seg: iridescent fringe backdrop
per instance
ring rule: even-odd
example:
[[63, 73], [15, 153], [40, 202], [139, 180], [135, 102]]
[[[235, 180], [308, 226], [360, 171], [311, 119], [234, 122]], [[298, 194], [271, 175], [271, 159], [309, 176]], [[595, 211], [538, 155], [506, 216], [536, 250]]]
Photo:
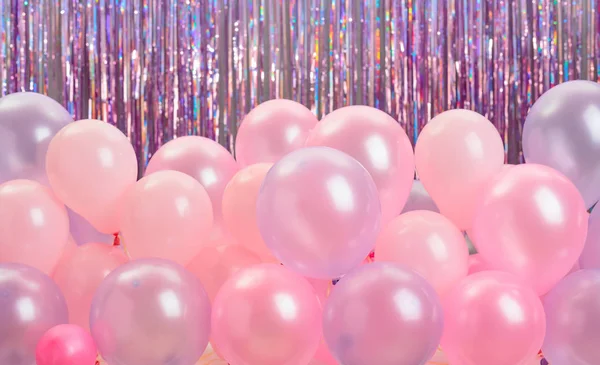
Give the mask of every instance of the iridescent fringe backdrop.
[[504, 136], [509, 163], [521, 160], [520, 133], [528, 107], [547, 88], [570, 79], [600, 79], [600, 13], [598, 0], [178, 0], [0, 0], [0, 81], [2, 94], [25, 90], [45, 93], [65, 104], [76, 118], [101, 118], [120, 127], [131, 138], [143, 166], [159, 145], [179, 135], [198, 134], [214, 138], [232, 150], [238, 125], [247, 111], [264, 100], [280, 97], [301, 101], [320, 116], [344, 105], [367, 104], [380, 108], [397, 118], [413, 140], [430, 117], [449, 108], [471, 108], [489, 117]]

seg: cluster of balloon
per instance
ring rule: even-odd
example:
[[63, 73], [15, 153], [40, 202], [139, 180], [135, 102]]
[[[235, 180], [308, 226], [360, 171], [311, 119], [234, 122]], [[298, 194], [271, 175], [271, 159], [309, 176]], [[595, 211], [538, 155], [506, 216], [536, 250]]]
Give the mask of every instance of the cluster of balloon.
[[[155, 152], [139, 181], [137, 159], [128, 138], [114, 126], [97, 120], [74, 121], [59, 104], [39, 94], [17, 93], [0, 99], [0, 308], [0, 365], [94, 365], [97, 352], [108, 365], [195, 365], [208, 345], [230, 365], [423, 365], [439, 361], [464, 365], [528, 365], [538, 361], [540, 348], [552, 365], [596, 365], [600, 357], [600, 312], [600, 210], [586, 213], [600, 197], [597, 127], [600, 114], [600, 85], [576, 80], [555, 87], [538, 100], [527, 117], [522, 138], [527, 164], [507, 166], [501, 136], [485, 117], [469, 110], [452, 110], [437, 115], [422, 130], [414, 148], [400, 124], [384, 112], [365, 106], [342, 107], [318, 121], [310, 110], [291, 100], [274, 100], [259, 105], [244, 118], [236, 137], [235, 157], [213, 140], [198, 136], [178, 137]], [[468, 237], [478, 252], [469, 256]], [[118, 235], [121, 245], [111, 245], [113, 235]]]

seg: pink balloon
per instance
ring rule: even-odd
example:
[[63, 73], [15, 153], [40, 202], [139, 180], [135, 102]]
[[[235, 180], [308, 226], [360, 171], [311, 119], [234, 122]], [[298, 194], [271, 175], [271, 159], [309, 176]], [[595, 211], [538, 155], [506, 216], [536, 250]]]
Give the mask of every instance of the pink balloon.
[[215, 224], [222, 224], [221, 202], [226, 185], [239, 169], [238, 164], [228, 150], [213, 140], [198, 136], [185, 136], [174, 139], [162, 146], [151, 158], [146, 169], [146, 175], [163, 170], [173, 170], [182, 172], [196, 179], [206, 190], [211, 200]]
[[543, 299], [547, 323], [546, 335], [542, 349], [545, 356], [552, 365], [597, 365], [600, 358], [600, 330], [600, 270], [581, 270], [566, 277], [557, 284]]
[[315, 355], [309, 364], [310, 365], [339, 365], [338, 361], [334, 357], [329, 350], [324, 340], [322, 340], [319, 345], [319, 346]]
[[233, 365], [307, 365], [316, 353], [321, 337], [321, 306], [310, 284], [303, 278], [280, 265], [270, 264], [262, 264], [239, 271], [225, 283], [215, 298], [212, 315], [213, 342], [227, 361]]
[[137, 176], [137, 162], [134, 149], [125, 135], [115, 127], [107, 123], [97, 120], [84, 120], [69, 124], [60, 130], [50, 143], [46, 157], [46, 169], [50, 185], [56, 194], [67, 206], [90, 222], [95, 228], [104, 233], [114, 233], [119, 231], [118, 213], [122, 196], [126, 189], [135, 183]]
[[62, 324], [54, 327], [44, 334], [37, 345], [36, 352], [36, 365], [96, 365], [97, 351], [94, 341], [89, 332], [79, 326], [68, 324]]
[[418, 180], [414, 180], [411, 189], [409, 196], [403, 209], [401, 213], [406, 213], [411, 211], [420, 210], [427, 210], [439, 213], [437, 206], [429, 194], [425, 189], [422, 183]]
[[387, 223], [401, 212], [408, 198], [414, 178], [414, 157], [411, 143], [405, 132], [396, 120], [384, 112], [368, 106], [351, 106], [336, 110], [326, 116], [314, 129], [310, 134], [306, 142], [306, 146], [325, 146], [337, 149], [348, 154], [362, 164], [372, 176], [378, 189], [381, 203], [382, 224]]
[[180, 172], [167, 170], [154, 173], [147, 176], [138, 181], [126, 194], [121, 216], [121, 230], [126, 250], [132, 259], [154, 257], [168, 259], [184, 265], [188, 263], [200, 250], [203, 244], [208, 240], [213, 221], [211, 202], [206, 190], [193, 178]]
[[243, 119], [237, 134], [235, 147], [236, 159], [241, 166], [246, 166], [258, 163], [274, 163], [288, 153], [303, 147], [308, 133], [317, 124], [318, 120], [312, 112], [301, 104], [291, 100], [279, 99], [264, 102], [256, 107]]
[[545, 320], [543, 307], [535, 292], [521, 283], [517, 278], [510, 274], [497, 271], [484, 271], [467, 277], [444, 297], [444, 305], [445, 323], [441, 346], [448, 359], [450, 364], [471, 365], [522, 365], [527, 364], [540, 350], [545, 334]]
[[265, 262], [275, 262], [273, 255], [265, 243], [259, 231], [257, 220], [257, 200], [260, 188], [268, 171], [273, 165], [270, 163], [263, 163], [248, 166], [240, 170], [228, 183], [223, 194], [223, 216], [226, 228], [236, 240], [240, 244], [254, 252]]
[[312, 147], [302, 149], [288, 154], [272, 167], [265, 179], [258, 197], [257, 206], [258, 227], [267, 245], [278, 259], [287, 267], [305, 276], [324, 279], [330, 279], [339, 277], [360, 264], [373, 248], [380, 226], [380, 205], [376, 186], [368, 172], [360, 163], [341, 151], [326, 147]]
[[563, 175], [546, 166], [531, 164], [513, 166], [491, 185], [484, 195], [475, 217], [471, 237], [483, 259], [496, 268], [516, 274], [534, 289], [539, 295], [543, 295], [567, 274], [579, 257], [584, 247], [587, 229], [587, 214], [584, 202], [576, 187]]
[[37, 182], [26, 180], [13, 180], [0, 185], [0, 262], [13, 262], [26, 264], [42, 271], [47, 274], [51, 273], [57, 263], [69, 237], [69, 221], [65, 207], [53, 194], [50, 190]]
[[450, 220], [437, 213], [423, 210], [405, 213], [392, 220], [380, 233], [376, 246], [375, 257], [376, 261], [386, 261], [400, 263], [414, 270], [425, 278], [432, 285], [439, 295], [443, 295], [467, 275], [469, 251], [462, 232], [455, 227]]
[[187, 270], [196, 276], [202, 283], [211, 301], [213, 301], [218, 291], [227, 280], [239, 270], [261, 263], [260, 259], [250, 251], [240, 245], [229, 244], [231, 245], [207, 246], [203, 247], [197, 255], [187, 266]]
[[433, 199], [443, 215], [452, 220], [459, 229], [464, 230], [471, 228], [475, 210], [480, 199], [482, 192], [491, 178], [501, 170], [504, 160], [504, 145], [497, 130], [491, 122], [481, 115], [468, 110], [452, 110], [441, 113], [431, 120], [420, 133], [415, 149], [415, 157], [417, 172], [422, 183]]
[[424, 365], [434, 354], [438, 346], [443, 327], [443, 311], [437, 295], [427, 281], [415, 272], [395, 263], [377, 262], [362, 266], [346, 275], [336, 284], [325, 306], [323, 316], [323, 328], [324, 336], [329, 348], [341, 364], [414, 365]]
[[69, 311], [69, 322], [88, 330], [90, 309], [94, 293], [106, 276], [113, 270], [129, 260], [121, 248], [99, 243], [88, 243], [76, 248], [60, 261], [52, 277], [60, 288], [65, 298]]
[[470, 275], [483, 271], [491, 270], [491, 268], [488, 263], [486, 263], [483, 259], [480, 254], [474, 254], [469, 256], [469, 268], [468, 275]]

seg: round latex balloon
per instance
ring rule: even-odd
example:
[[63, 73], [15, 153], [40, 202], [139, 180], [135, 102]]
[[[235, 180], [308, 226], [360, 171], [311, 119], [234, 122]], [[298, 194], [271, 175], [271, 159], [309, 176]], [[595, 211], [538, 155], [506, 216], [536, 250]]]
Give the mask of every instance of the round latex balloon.
[[16, 179], [28, 179], [47, 184], [46, 171], [46, 154], [50, 141], [59, 130], [73, 121], [72, 117], [62, 105], [50, 98], [41, 94], [29, 92], [19, 92], [0, 97], [0, 183]]
[[515, 274], [534, 289], [539, 295], [543, 295], [570, 271], [582, 252], [586, 237], [588, 222], [588, 217], [583, 199], [574, 185], [563, 175], [548, 167], [534, 164], [525, 164], [512, 167], [493, 182], [483, 197], [482, 202], [477, 211], [471, 233], [471, 237], [479, 253], [492, 267]]
[[243, 120], [238, 131], [235, 143], [236, 160], [242, 167], [258, 163], [274, 163], [286, 154], [303, 147], [309, 132], [316, 125], [318, 121], [314, 114], [301, 104], [291, 100], [279, 99], [264, 102], [253, 109]]
[[36, 352], [36, 365], [95, 365], [97, 357], [97, 350], [92, 337], [89, 332], [79, 326], [68, 324], [62, 324], [54, 327], [45, 333], [37, 345]]
[[137, 161], [134, 149], [125, 135], [114, 126], [99, 120], [82, 120], [70, 124], [60, 130], [50, 143], [46, 157], [46, 169], [51, 187], [59, 198], [70, 208], [83, 217], [102, 233], [112, 234], [119, 231], [119, 214], [121, 199], [127, 188], [134, 184], [137, 178]]
[[575, 184], [583, 197], [587, 208], [591, 208], [600, 197], [600, 160], [596, 157], [600, 152], [600, 140], [598, 134], [597, 122], [600, 117], [600, 84], [591, 81], [577, 80], [563, 83], [553, 87], [541, 96], [531, 108], [524, 124], [522, 142], [524, 158], [527, 162], [547, 165], [559, 171]]
[[483, 271], [469, 276], [451, 290], [444, 298], [445, 323], [441, 346], [448, 359], [450, 364], [471, 365], [508, 365], [527, 365], [540, 350], [546, 329], [545, 324], [544, 309], [536, 293], [521, 283], [518, 278], [508, 273], [496, 271]]
[[323, 118], [311, 132], [306, 142], [306, 146], [324, 146], [334, 148], [346, 153], [354, 158], [364, 166], [373, 178], [379, 192], [381, 204], [382, 224], [387, 223], [401, 212], [408, 198], [414, 176], [414, 158], [412, 146], [405, 132], [396, 120], [381, 110], [366, 106], [349, 106], [334, 111]]
[[0, 364], [7, 365], [36, 365], [36, 346], [46, 331], [57, 325], [68, 323], [67, 307], [60, 291], [56, 284], [47, 276], [40, 271], [26, 265], [10, 263], [0, 263]]
[[327, 147], [312, 147], [298, 150], [287, 155], [273, 166], [264, 180], [257, 202], [257, 219], [260, 232], [267, 245], [278, 259], [288, 268], [308, 277], [327, 279], [339, 277], [360, 264], [374, 247], [380, 225], [380, 210], [379, 197], [375, 183], [365, 168], [357, 161], [343, 152]]
[[303, 278], [280, 265], [272, 264], [262, 264], [238, 271], [223, 286], [214, 300], [212, 316], [212, 342], [226, 361], [233, 365], [293, 365], [307, 365], [316, 353], [321, 337], [321, 305], [310, 284]]
[[381, 232], [377, 241], [374, 258], [378, 261], [385, 261], [399, 263], [414, 270], [425, 278], [432, 285], [439, 295], [443, 295], [467, 275], [469, 251], [462, 232], [452, 224], [450, 220], [435, 212], [421, 210], [409, 212], [401, 215], [392, 220]]
[[218, 143], [208, 138], [197, 136], [185, 136], [174, 139], [162, 146], [151, 158], [145, 171], [146, 175], [163, 170], [173, 170], [182, 172], [196, 179], [206, 190], [211, 200], [215, 224], [220, 225], [222, 220], [221, 205], [224, 190], [227, 184], [239, 169], [238, 164], [230, 153]]
[[579, 259], [579, 264], [582, 269], [600, 269], [600, 205], [597, 209], [593, 209], [588, 220], [588, 229], [584, 249]]
[[473, 254], [469, 256], [469, 268], [468, 275], [474, 274], [478, 272], [484, 271], [491, 270], [491, 268], [488, 263], [486, 263], [483, 259], [480, 254]]
[[432, 119], [423, 129], [419, 135], [415, 149], [415, 159], [418, 175], [425, 188], [431, 196], [442, 214], [452, 220], [459, 229], [466, 230], [471, 227], [475, 210], [483, 192], [491, 178], [502, 170], [504, 159], [504, 145], [497, 130], [492, 123], [483, 116], [472, 111], [456, 109], [444, 112]]
[[136, 183], [125, 195], [121, 215], [121, 231], [124, 241], [124, 245], [129, 255], [134, 259], [139, 258], [157, 257], [172, 260], [185, 266], [209, 240], [213, 219], [210, 198], [202, 185], [193, 178], [181, 172], [167, 170], [157, 172], [144, 177]]
[[99, 243], [89, 243], [75, 248], [62, 259], [57, 266], [52, 276], [64, 295], [69, 311], [69, 322], [85, 329], [89, 329], [89, 318], [91, 305], [94, 294], [101, 283], [110, 272], [129, 260], [121, 248]]
[[415, 272], [401, 265], [390, 263], [377, 262], [362, 266], [346, 275], [335, 285], [325, 305], [323, 316], [323, 330], [325, 339], [331, 351], [341, 364], [414, 365], [425, 365], [436, 351], [443, 330], [443, 310], [435, 291], [427, 281]]
[[91, 332], [101, 356], [111, 365], [130, 365], [134, 364], [155, 365], [173, 364], [192, 365], [199, 359], [207, 346], [209, 340], [211, 307], [210, 302], [199, 280], [181, 266], [169, 261], [160, 259], [141, 259], [127, 263], [112, 271], [100, 285], [93, 299], [90, 317]]
[[69, 237], [69, 221], [65, 207], [48, 188], [36, 182], [28, 180], [13, 180], [0, 185], [0, 262], [20, 262], [34, 267], [47, 274], [51, 273], [58, 261]]
[[224, 222], [228, 232], [235, 238], [238, 243], [252, 251], [260, 257], [265, 262], [275, 262], [276, 260], [264, 241], [259, 230], [257, 220], [257, 200], [262, 183], [269, 170], [273, 165], [270, 163], [261, 163], [248, 166], [242, 169], [230, 180], [225, 189], [222, 202]]
[[87, 243], [99, 243], [112, 244], [115, 238], [113, 234], [109, 234], [101, 233], [90, 224], [86, 219], [69, 209], [67, 209], [69, 218], [69, 224], [71, 236], [78, 246]]
[[414, 180], [407, 200], [401, 213], [406, 213], [411, 211], [420, 210], [426, 210], [435, 212], [439, 213], [437, 206], [429, 194], [425, 189], [422, 183], [418, 180]]
[[209, 297], [212, 301], [223, 284], [233, 275], [240, 270], [261, 263], [260, 259], [252, 252], [240, 245], [236, 244], [231, 244], [227, 245], [210, 245], [203, 247], [193, 260], [185, 267], [201, 281]]
[[566, 277], [560, 282], [545, 296], [543, 300], [547, 323], [546, 335], [542, 349], [545, 356], [551, 365], [597, 365], [600, 358], [600, 333], [598, 329], [600, 325], [600, 270], [581, 270]]

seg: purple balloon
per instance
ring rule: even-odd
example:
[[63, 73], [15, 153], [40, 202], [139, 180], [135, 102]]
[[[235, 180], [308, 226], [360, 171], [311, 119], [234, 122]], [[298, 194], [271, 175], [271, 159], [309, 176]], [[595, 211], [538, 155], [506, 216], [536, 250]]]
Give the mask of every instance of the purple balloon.
[[402, 211], [402, 213], [419, 210], [426, 210], [435, 212], [439, 213], [439, 209], [429, 194], [425, 189], [422, 183], [418, 180], [414, 180], [411, 189], [408, 199]]
[[82, 245], [88, 243], [101, 243], [112, 244], [115, 240], [113, 235], [101, 233], [94, 228], [87, 220], [70, 209], [68, 210], [70, 233], [77, 245]]
[[63, 296], [58, 287], [51, 279], [39, 270], [25, 265], [13, 263], [2, 263], [0, 267], [0, 365], [36, 365], [35, 352], [37, 344], [46, 331], [57, 325], [68, 323], [68, 310]]
[[364, 265], [344, 276], [333, 289], [325, 305], [323, 316], [323, 324], [324, 338], [332, 353], [341, 364], [414, 365], [422, 365], [427, 363], [435, 353], [442, 335], [443, 325], [443, 310], [436, 292], [426, 280], [415, 272], [400, 265], [392, 263], [377, 262]]
[[110, 273], [100, 285], [93, 299], [90, 316], [90, 328], [100, 354], [111, 365], [130, 365], [134, 364], [155, 365], [175, 364], [180, 365], [192, 365], [200, 358], [209, 341], [211, 308], [209, 299], [200, 281], [192, 274], [176, 263], [161, 259], [140, 259], [124, 264]]
[[542, 347], [542, 352], [551, 365], [598, 365], [600, 357], [600, 270], [581, 270], [567, 276], [554, 287], [543, 299], [547, 325], [545, 341]]
[[533, 105], [525, 121], [522, 140], [524, 156], [527, 162], [547, 165], [561, 172], [574, 183], [582, 195], [589, 209], [600, 197], [600, 129], [600, 84], [594, 82], [578, 80], [568, 82], [555, 86], [542, 95]]
[[58, 103], [45, 95], [29, 92], [21, 92], [8, 95], [0, 98], [0, 183], [16, 179], [27, 179], [34, 180], [47, 185], [45, 166], [46, 153], [50, 140], [61, 128], [73, 121], [72, 115]]

